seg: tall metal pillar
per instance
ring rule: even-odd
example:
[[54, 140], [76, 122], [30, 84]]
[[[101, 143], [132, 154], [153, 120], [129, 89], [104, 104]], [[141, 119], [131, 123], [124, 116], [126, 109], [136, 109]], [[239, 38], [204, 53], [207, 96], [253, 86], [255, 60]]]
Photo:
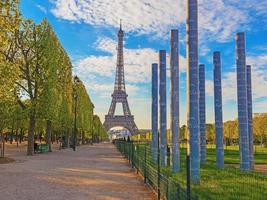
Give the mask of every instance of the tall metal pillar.
[[159, 103], [160, 101], [160, 152], [161, 166], [166, 166], [167, 145], [167, 139], [166, 126], [167, 118], [166, 113], [167, 115], [166, 106], [166, 51], [164, 50], [160, 50], [159, 54], [159, 58], [160, 78], [160, 86], [159, 90], [160, 98]]
[[156, 63], [152, 64], [152, 110], [151, 114], [152, 132], [152, 153], [153, 159], [156, 164], [157, 160], [158, 144], [158, 64], [154, 64]]
[[171, 49], [170, 56], [171, 78], [171, 121], [172, 143], [172, 171], [177, 173], [180, 169], [180, 160], [179, 139], [179, 34], [178, 30], [171, 30], [171, 38], [170, 43]]
[[220, 52], [214, 52], [213, 56], [214, 72], [213, 70], [214, 76], [214, 101], [215, 121], [215, 129], [216, 149], [216, 164], [218, 168], [223, 168], [224, 166], [224, 149], [223, 144], [224, 146], [223, 137], [223, 120], [222, 101], [222, 95], [221, 76], [221, 59]]
[[206, 118], [205, 93], [205, 65], [201, 64], [200, 66], [199, 64], [199, 104], [200, 130], [200, 159], [202, 163], [205, 163], [206, 161]]
[[240, 169], [243, 170], [250, 170], [249, 153], [249, 147], [248, 126], [248, 112], [247, 91], [247, 77], [246, 62], [245, 41], [245, 33], [241, 32], [243, 33], [237, 33], [236, 38], [236, 53], [237, 75], [237, 82], [238, 104], [238, 112], [239, 130], [239, 134], [240, 156]]
[[186, 32], [187, 32], [186, 36], [187, 46], [186, 50], [187, 54], [187, 104], [188, 112], [189, 144], [190, 162], [191, 178], [193, 183], [200, 183], [200, 145], [199, 122], [199, 84], [198, 80], [199, 76], [198, 63], [198, 0], [187, 0], [187, 4], [186, 9], [187, 9]]
[[252, 93], [252, 89], [251, 72], [251, 66], [249, 65], [247, 65], [247, 92], [248, 110], [248, 125], [249, 143], [249, 155], [250, 165], [250, 169], [254, 169], [254, 147], [253, 142], [254, 144], [253, 129], [253, 118]]

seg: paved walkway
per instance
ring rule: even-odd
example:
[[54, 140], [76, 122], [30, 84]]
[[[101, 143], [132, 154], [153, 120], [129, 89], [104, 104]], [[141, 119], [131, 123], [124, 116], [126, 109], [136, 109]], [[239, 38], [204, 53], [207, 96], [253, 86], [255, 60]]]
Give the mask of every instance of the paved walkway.
[[155, 198], [151, 191], [136, 174], [132, 171], [130, 167], [111, 143], [102, 143], [92, 146], [80, 146], [75, 153], [70, 149], [58, 151], [46, 154], [41, 154], [30, 157], [25, 156], [21, 154], [15, 157], [16, 161], [15, 163], [4, 164], [0, 165], [0, 199], [3, 200], [89, 200], [145, 200], [150, 200]]

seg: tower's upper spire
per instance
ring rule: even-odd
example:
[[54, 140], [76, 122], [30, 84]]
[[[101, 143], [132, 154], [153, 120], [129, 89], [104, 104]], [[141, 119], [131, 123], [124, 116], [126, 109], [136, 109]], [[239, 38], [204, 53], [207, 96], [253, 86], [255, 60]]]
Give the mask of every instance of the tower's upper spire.
[[116, 72], [115, 89], [113, 90], [119, 91], [117, 90], [125, 91], [124, 71], [124, 67], [123, 50], [123, 41], [124, 33], [122, 29], [122, 24], [120, 19], [120, 30], [118, 32], [118, 38], [117, 55], [117, 65]]
[[[125, 37], [124, 36], [124, 31], [122, 29], [122, 21], [120, 18], [120, 28], [118, 32], [118, 37], [121, 38]], [[119, 43], [120, 41], [120, 40], [119, 38]]]

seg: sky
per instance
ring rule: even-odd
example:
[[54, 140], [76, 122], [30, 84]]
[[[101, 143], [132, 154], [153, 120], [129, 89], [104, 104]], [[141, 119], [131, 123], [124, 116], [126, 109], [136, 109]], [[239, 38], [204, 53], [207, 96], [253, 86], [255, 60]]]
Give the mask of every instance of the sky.
[[[158, 50], [166, 50], [168, 75], [167, 89], [168, 93], [168, 122], [170, 126], [170, 87], [169, 62], [170, 39], [169, 34], [171, 29], [179, 29], [180, 37], [180, 125], [186, 124], [186, 45], [185, 33], [186, 11], [186, 0], [98, 0], [21, 0], [20, 6], [22, 14], [25, 18], [31, 18], [38, 24], [43, 18], [47, 18], [70, 57], [73, 64], [73, 73], [77, 75], [82, 79], [95, 106], [95, 113], [100, 115], [102, 123], [111, 103], [111, 96], [114, 86], [116, 63], [117, 32], [119, 28], [120, 19], [122, 19], [122, 26], [125, 33], [124, 41], [125, 79], [130, 108], [139, 129], [149, 129], [151, 125], [151, 63], [158, 63]], [[222, 81], [223, 103], [223, 115], [224, 121], [237, 119], [237, 111], [236, 67], [235, 56], [235, 36], [237, 32], [246, 32], [247, 64], [252, 65], [253, 109], [254, 113], [267, 112], [267, 0], [199, 0], [199, 63], [206, 65], [206, 107], [207, 123], [214, 123], [213, 72], [212, 56], [214, 51], [221, 51], [222, 59]], [[122, 114], [122, 108], [116, 109], [116, 114]]]

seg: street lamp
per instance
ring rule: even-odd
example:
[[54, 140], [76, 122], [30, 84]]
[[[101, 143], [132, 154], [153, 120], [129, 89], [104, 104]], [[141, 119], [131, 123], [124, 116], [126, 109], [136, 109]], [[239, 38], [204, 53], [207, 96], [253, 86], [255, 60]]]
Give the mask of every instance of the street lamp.
[[101, 142], [99, 141], [100, 139], [100, 125], [98, 123], [98, 128], [97, 139], [97, 143]]
[[95, 120], [93, 115], [92, 124], [93, 129], [92, 132], [92, 146], [94, 142], [94, 137], [95, 133], [94, 135], [95, 127]]
[[77, 101], [78, 97], [77, 90], [77, 85], [80, 81], [78, 77], [76, 75], [74, 78], [73, 96], [74, 100], [74, 130], [73, 145], [73, 151], [76, 151], [77, 135]]

